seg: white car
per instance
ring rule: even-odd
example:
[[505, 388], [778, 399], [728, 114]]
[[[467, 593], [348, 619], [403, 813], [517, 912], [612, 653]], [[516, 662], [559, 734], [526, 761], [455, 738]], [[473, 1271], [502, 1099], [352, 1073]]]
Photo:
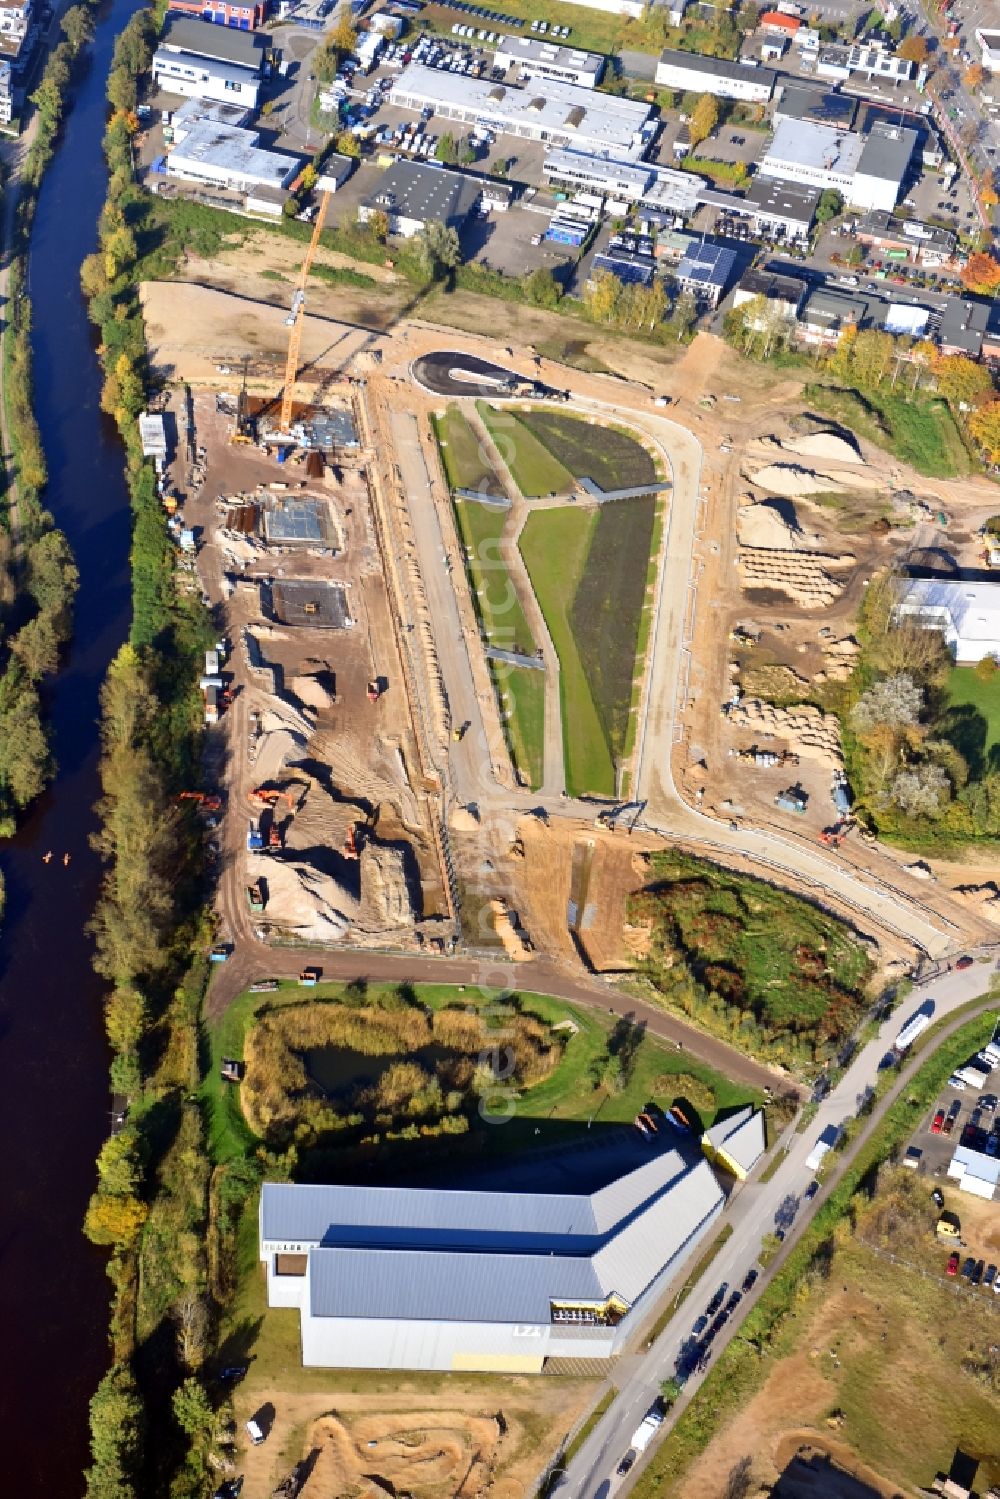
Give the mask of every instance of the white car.
[[256, 1446], [262, 1444], [266, 1439], [266, 1434], [255, 1419], [251, 1418], [245, 1424], [245, 1429], [252, 1445]]

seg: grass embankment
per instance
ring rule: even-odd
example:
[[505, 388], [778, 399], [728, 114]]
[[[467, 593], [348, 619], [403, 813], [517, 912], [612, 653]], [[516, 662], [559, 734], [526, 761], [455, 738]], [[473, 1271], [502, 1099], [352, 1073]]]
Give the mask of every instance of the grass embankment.
[[803, 391], [803, 399], [809, 409], [833, 419], [859, 436], [887, 450], [921, 474], [930, 477], [962, 477], [971, 472], [976, 465], [947, 405], [942, 399], [925, 395], [906, 396], [898, 392], [864, 392], [834, 385], [808, 384]]
[[588, 477], [605, 490], [637, 487], [655, 482], [662, 477], [651, 453], [630, 434], [619, 429], [547, 409], [534, 408], [520, 413], [520, 420], [546, 447], [559, 462], [576, 478]]
[[629, 920], [649, 927], [650, 945], [644, 971], [665, 1003], [735, 1045], [791, 1067], [808, 1069], [832, 1055], [860, 1018], [872, 967], [864, 947], [846, 925], [809, 903], [758, 880], [675, 851], [651, 857], [647, 887], [630, 900]]
[[[455, 497], [453, 501], [456, 522], [465, 551], [466, 566], [476, 612], [487, 643], [498, 648], [533, 655], [537, 646], [514, 589], [499, 546], [507, 511]], [[543, 771], [545, 680], [541, 671], [491, 661], [490, 668], [501, 703], [504, 728], [514, 765], [532, 788], [542, 785]], [[457, 407], [451, 406], [432, 421], [445, 474], [451, 490], [468, 489], [499, 494], [503, 491], [471, 428]]]
[[[554, 1025], [569, 1020], [577, 1029], [567, 1037], [558, 1065], [545, 1080], [519, 1093], [515, 1116], [501, 1127], [473, 1125], [471, 1133], [480, 1136], [478, 1154], [547, 1148], [562, 1138], [579, 1138], [579, 1123], [595, 1117], [602, 1124], [630, 1121], [651, 1097], [667, 1105], [682, 1096], [708, 1126], [720, 1110], [732, 1109], [756, 1095], [651, 1036], [634, 1032], [602, 1012], [582, 1010], [554, 997], [528, 993], [515, 997], [526, 1013]], [[325, 982], [306, 992], [290, 980], [271, 993], [243, 993], [206, 1032], [208, 1063], [199, 1095], [206, 1115], [208, 1147], [216, 1163], [242, 1159], [259, 1144], [243, 1117], [238, 1087], [221, 1082], [221, 1058], [244, 1058], [246, 1036], [258, 1011], [343, 999], [347, 985]], [[458, 1004], [486, 1007], [500, 999], [500, 991], [465, 989], [443, 984], [413, 986], [417, 1001], [433, 1011]], [[621, 1048], [623, 1059], [622, 1088], [615, 1094], [593, 1084], [610, 1044]], [[394, 995], [393, 986], [371, 984], [366, 990], [366, 1003]], [[452, 1157], [460, 1145], [451, 1139], [446, 1148]]]
[[[929, 1281], [862, 1251], [843, 1226], [863, 1211], [873, 1189], [877, 1167], [901, 1151], [952, 1070], [992, 1034], [996, 1013], [968, 1022], [927, 1061], [890, 1109], [779, 1271], [639, 1479], [634, 1492], [638, 1499], [660, 1499], [685, 1493], [685, 1478], [697, 1458], [762, 1388], [780, 1360], [797, 1348], [812, 1348], [812, 1313], [829, 1300], [848, 1274], [865, 1289], [865, 1321], [854, 1328], [848, 1318], [835, 1333], [839, 1371], [825, 1355], [821, 1372], [831, 1380], [829, 1402], [821, 1416], [840, 1408], [848, 1418], [837, 1436], [882, 1471], [889, 1458], [912, 1487], [927, 1485], [929, 1473], [948, 1468], [956, 1444], [998, 1462], [996, 1400], [985, 1411], [980, 1390], [960, 1366], [977, 1319], [959, 1318], [946, 1281]], [[832, 1330], [826, 1326], [822, 1346], [828, 1350]]]
[[[568, 26], [571, 30], [567, 45], [611, 56], [623, 48], [657, 54], [665, 47], [735, 58], [738, 35], [732, 26], [724, 37], [719, 27], [696, 19], [678, 27], [667, 25], [662, 14], [647, 12], [637, 18], [612, 14], [556, 0], [512, 0], [503, 13], [521, 21], [544, 20], [550, 25]], [[420, 25], [449, 37], [456, 13], [445, 5], [429, 4], [420, 12]]]
[[518, 543], [559, 660], [566, 786], [571, 796], [585, 792], [613, 796], [615, 792], [615, 768], [583, 663], [571, 620], [573, 601], [583, 579], [597, 517], [594, 511], [567, 507], [535, 512], [529, 517]]
[[572, 486], [572, 474], [523, 422], [512, 409], [498, 410], [484, 401], [476, 401], [477, 410], [522, 495], [528, 499], [568, 492]]

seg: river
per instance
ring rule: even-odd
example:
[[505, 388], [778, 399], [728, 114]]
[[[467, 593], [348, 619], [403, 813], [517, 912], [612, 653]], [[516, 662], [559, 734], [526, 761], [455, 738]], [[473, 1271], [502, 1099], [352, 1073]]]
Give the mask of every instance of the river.
[[96, 247], [96, 225], [107, 185], [101, 142], [105, 119], [104, 89], [115, 37], [138, 6], [137, 0], [115, 0], [100, 11], [94, 45], [77, 81], [61, 144], [42, 182], [30, 259], [36, 406], [50, 472], [46, 502], [71, 543], [81, 573], [73, 645], [47, 699], [59, 776], [12, 843], [0, 848], [9, 904], [0, 940], [0, 1321], [5, 1348], [0, 1373], [0, 1426], [5, 1487], [22, 1497], [80, 1495], [87, 1458], [87, 1401], [109, 1362], [107, 1331], [109, 1291], [103, 1256], [82, 1238], [81, 1223], [94, 1178], [94, 1158], [109, 1127], [108, 1057], [101, 1020], [102, 987], [90, 968], [92, 946], [84, 931], [99, 889], [100, 864], [89, 846], [98, 782], [98, 693], [109, 662], [126, 636], [129, 620], [129, 510], [121, 442], [99, 406], [101, 375], [79, 282], [80, 261]]

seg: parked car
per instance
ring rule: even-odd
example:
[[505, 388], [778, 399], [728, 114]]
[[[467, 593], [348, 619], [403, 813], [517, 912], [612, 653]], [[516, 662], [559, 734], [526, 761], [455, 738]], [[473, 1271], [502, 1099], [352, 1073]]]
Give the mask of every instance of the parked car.
[[975, 1267], [975, 1261], [973, 1257], [968, 1257], [962, 1265], [961, 1270], [962, 1277], [969, 1279], [972, 1275]]
[[738, 1305], [742, 1299], [742, 1293], [738, 1290], [734, 1290], [731, 1294], [725, 1306], [725, 1311], [728, 1316]]
[[805, 1200], [809, 1201], [819, 1192], [819, 1181], [813, 1180], [807, 1188], [804, 1194]]
[[[970, 968], [973, 963], [972, 956], [964, 955], [956, 961], [955, 968], [960, 971]], [[971, 217], [971, 214], [967, 214], [967, 217]]]
[[958, 1272], [960, 1261], [960, 1255], [958, 1251], [953, 1251], [949, 1257], [946, 1268], [947, 1275], [954, 1278]]
[[970, 1278], [970, 1283], [977, 1286], [981, 1283], [985, 1267], [984, 1261], [980, 1258], [976, 1263]]
[[941, 1129], [941, 1133], [946, 1136], [951, 1134], [955, 1125], [955, 1116], [950, 1113], [945, 1119]]
[[744, 1294], [750, 1291], [758, 1278], [759, 1273], [756, 1268], [751, 1268], [745, 1277], [741, 1289]]
[[251, 1418], [245, 1424], [245, 1429], [252, 1445], [261, 1445], [266, 1439], [266, 1433], [261, 1427], [255, 1419]]
[[944, 1206], [944, 1198], [943, 1194], [939, 1188], [935, 1188], [932, 1192], [932, 1200], [940, 1211]]
[[618, 1476], [624, 1476], [629, 1472], [634, 1464], [635, 1458], [635, 1453], [630, 1449], [623, 1457], [620, 1461], [616, 1471]]
[[944, 1109], [938, 1109], [932, 1120], [929, 1131], [933, 1134], [941, 1134], [946, 1115]]
[[998, 1105], [998, 1100], [996, 1095], [989, 1093], [982, 1095], [979, 1100], [979, 1106], [984, 1112], [995, 1113]]
[[991, 1262], [986, 1268], [983, 1281], [984, 1286], [988, 1287], [992, 1286], [996, 1278], [997, 1272], [997, 1265]]

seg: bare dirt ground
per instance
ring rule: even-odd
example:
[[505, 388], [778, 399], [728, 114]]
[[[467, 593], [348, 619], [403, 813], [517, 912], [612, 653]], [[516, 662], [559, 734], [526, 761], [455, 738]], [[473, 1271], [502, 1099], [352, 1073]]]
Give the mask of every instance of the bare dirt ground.
[[593, 1399], [594, 1383], [575, 1379], [545, 1379], [543, 1400], [538, 1381], [484, 1379], [471, 1389], [452, 1376], [441, 1376], [440, 1393], [408, 1389], [405, 1374], [364, 1392], [289, 1393], [271, 1388], [254, 1391], [253, 1406], [236, 1411], [241, 1421], [264, 1405], [274, 1407], [273, 1427], [266, 1443], [241, 1455], [240, 1470], [245, 1473], [244, 1499], [267, 1499], [276, 1483], [298, 1462], [311, 1456], [313, 1463], [308, 1489], [324, 1496], [412, 1495], [414, 1499], [473, 1499], [488, 1488], [494, 1499], [520, 1499], [531, 1492], [547, 1456], [567, 1435]]

